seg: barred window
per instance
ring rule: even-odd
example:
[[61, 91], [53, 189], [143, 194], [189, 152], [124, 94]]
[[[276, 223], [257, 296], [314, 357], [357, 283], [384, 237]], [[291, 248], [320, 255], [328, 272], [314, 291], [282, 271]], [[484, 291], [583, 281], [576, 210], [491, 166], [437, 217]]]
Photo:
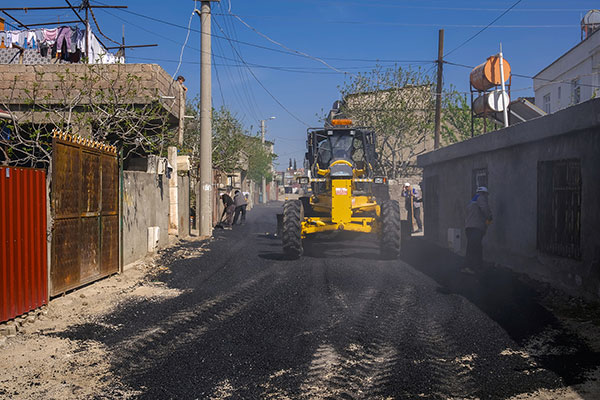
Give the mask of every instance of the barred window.
[[483, 186], [488, 187], [488, 172], [487, 168], [480, 168], [478, 169], [474, 169], [472, 172], [472, 196], [474, 196], [476, 192], [477, 188]]
[[581, 165], [579, 159], [569, 159], [567, 160], [543, 161], [538, 162], [537, 237], [537, 247], [539, 251], [549, 254], [576, 259], [581, 259], [580, 235], [581, 223]]

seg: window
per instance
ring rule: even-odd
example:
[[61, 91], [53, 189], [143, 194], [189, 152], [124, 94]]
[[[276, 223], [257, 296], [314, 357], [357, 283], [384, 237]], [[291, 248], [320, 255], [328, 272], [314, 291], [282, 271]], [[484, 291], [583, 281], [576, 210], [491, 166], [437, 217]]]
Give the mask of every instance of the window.
[[567, 160], [547, 161], [538, 161], [537, 222], [537, 249], [548, 254], [577, 259], [581, 259], [580, 237], [581, 219], [581, 167], [579, 159], [571, 159]]
[[551, 109], [550, 101], [551, 102], [550, 94], [546, 94], [543, 98], [543, 109], [545, 112], [549, 114]]
[[560, 106], [561, 94], [561, 86], [559, 86], [558, 89], [558, 90], [557, 96], [558, 100]]
[[580, 103], [581, 99], [581, 92], [580, 81], [579, 79], [575, 79], [571, 81], [571, 90], [572, 104], [576, 104]]
[[487, 168], [482, 168], [478, 169], [474, 169], [472, 173], [472, 196], [474, 196], [478, 187], [483, 186], [488, 187], [488, 172]]

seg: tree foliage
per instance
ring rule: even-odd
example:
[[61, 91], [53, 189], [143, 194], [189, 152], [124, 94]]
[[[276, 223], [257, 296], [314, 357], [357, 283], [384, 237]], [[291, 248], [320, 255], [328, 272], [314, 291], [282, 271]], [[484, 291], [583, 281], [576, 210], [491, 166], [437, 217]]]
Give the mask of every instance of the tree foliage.
[[272, 153], [269, 144], [262, 144], [260, 137], [257, 135], [247, 138], [247, 146], [246, 151], [248, 158], [248, 171], [247, 176], [251, 179], [258, 182], [264, 177], [267, 181], [271, 181], [273, 178], [273, 173], [272, 168], [273, 162], [276, 158], [276, 155]]
[[415, 166], [408, 162], [424, 150], [424, 142], [427, 135], [431, 135], [433, 128], [433, 113], [434, 99], [432, 95], [433, 79], [423, 70], [404, 69], [400, 67], [388, 68], [378, 67], [370, 72], [351, 77], [340, 89], [345, 102], [343, 113], [353, 119], [354, 123], [363, 126], [374, 128], [379, 136], [378, 150], [382, 172], [392, 177], [411, 175]]
[[[441, 135], [441, 142], [445, 144], [450, 144], [459, 142], [471, 138], [471, 109], [466, 94], [459, 93], [452, 84], [444, 93], [442, 97], [442, 119], [440, 135]], [[480, 134], [483, 130], [483, 119], [477, 118], [473, 120], [474, 128], [474, 135]]]
[[[345, 102], [342, 112], [358, 125], [374, 128], [378, 136], [377, 149], [382, 173], [394, 178], [413, 175], [418, 172], [415, 165], [416, 156], [432, 149], [434, 131], [435, 105], [435, 88], [434, 77], [421, 69], [405, 69], [397, 66], [392, 68], [378, 67], [371, 71], [350, 78], [340, 89]], [[442, 146], [468, 139], [471, 135], [471, 110], [466, 97], [451, 86], [442, 94], [441, 136], [440, 142]], [[474, 124], [475, 134], [482, 131], [483, 123], [482, 119], [475, 119]]]
[[[246, 170], [250, 179], [260, 181], [264, 175], [269, 181], [272, 176], [271, 167], [274, 157], [269, 148], [262, 144], [258, 135], [254, 136], [249, 135], [236, 115], [226, 108], [213, 109], [212, 116], [212, 163], [213, 167], [225, 173], [232, 173], [237, 170]], [[200, 120], [197, 118], [186, 123], [182, 153], [189, 155], [193, 171], [198, 171], [200, 156]], [[199, 116], [199, 99], [195, 100], [187, 104], [187, 113]]]

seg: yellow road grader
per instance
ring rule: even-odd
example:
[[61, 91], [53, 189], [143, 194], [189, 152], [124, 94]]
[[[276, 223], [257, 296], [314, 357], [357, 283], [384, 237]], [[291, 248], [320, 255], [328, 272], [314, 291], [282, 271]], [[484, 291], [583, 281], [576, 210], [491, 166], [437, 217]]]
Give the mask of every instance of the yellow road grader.
[[284, 253], [291, 258], [299, 258], [303, 253], [303, 241], [320, 232], [345, 231], [376, 234], [379, 238], [381, 255], [385, 258], [398, 258], [401, 245], [401, 224], [399, 203], [395, 200], [390, 200], [387, 178], [377, 174], [376, 134], [372, 129], [353, 127], [350, 119], [330, 119], [324, 128], [312, 128], [307, 130], [307, 150], [306, 155], [307, 175], [298, 178], [300, 184], [311, 189], [312, 193], [297, 200], [285, 200], [282, 214], [278, 215], [278, 229], [282, 239]]

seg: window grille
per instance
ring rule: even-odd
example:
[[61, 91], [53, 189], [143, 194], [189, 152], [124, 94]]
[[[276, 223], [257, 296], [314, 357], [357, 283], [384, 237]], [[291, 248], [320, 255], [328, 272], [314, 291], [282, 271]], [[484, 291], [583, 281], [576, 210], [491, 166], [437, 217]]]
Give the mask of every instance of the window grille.
[[478, 169], [474, 169], [472, 173], [472, 196], [474, 196], [478, 187], [484, 186], [488, 188], [489, 190], [488, 183], [488, 172], [487, 168], [482, 168]]
[[573, 104], [576, 104], [580, 103], [581, 99], [581, 92], [580, 81], [579, 79], [575, 79], [571, 81], [571, 88], [572, 100]]
[[543, 97], [543, 103], [544, 111], [549, 114], [551, 109], [551, 99], [550, 94], [548, 94]]
[[571, 159], [567, 160], [545, 161], [538, 162], [537, 247], [539, 251], [549, 254], [576, 259], [581, 259], [580, 235], [581, 225], [581, 167], [579, 159]]

